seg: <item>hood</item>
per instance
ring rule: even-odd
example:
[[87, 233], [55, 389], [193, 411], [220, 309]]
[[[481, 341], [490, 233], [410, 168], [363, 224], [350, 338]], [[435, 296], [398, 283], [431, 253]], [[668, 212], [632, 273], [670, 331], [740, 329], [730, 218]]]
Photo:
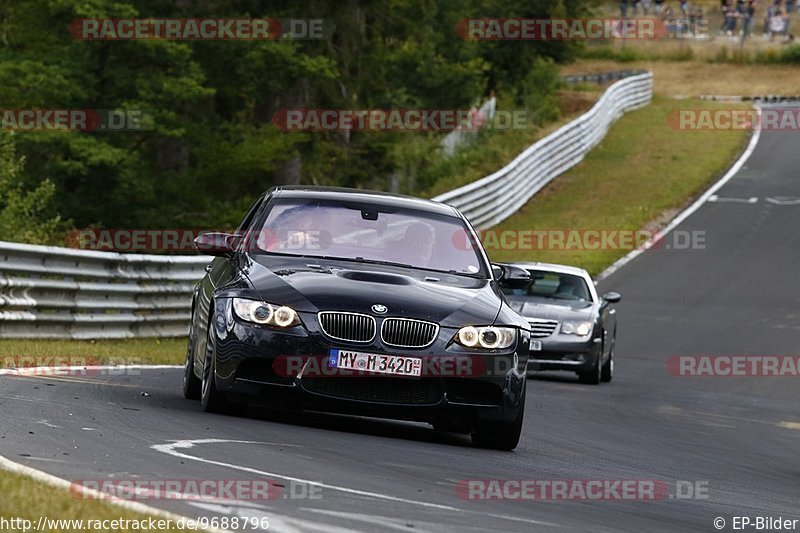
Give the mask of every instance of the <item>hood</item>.
[[543, 299], [515, 299], [509, 298], [509, 305], [522, 316], [526, 318], [535, 318], [555, 320], [591, 320], [593, 315], [593, 309], [594, 305], [592, 302], [576, 301], [559, 301], [559, 304], [550, 303]]
[[[358, 263], [346, 261], [308, 258], [299, 259], [268, 255], [252, 255], [242, 270], [260, 297], [268, 302], [290, 306], [301, 312], [315, 312], [327, 310], [345, 311], [381, 316], [407, 317], [436, 322], [443, 327], [460, 327], [466, 323], [481, 324], [493, 324], [502, 304], [501, 296], [489, 280], [398, 267]], [[378, 315], [370, 308], [375, 304], [381, 304], [389, 308], [385, 314]], [[427, 276], [438, 280], [426, 280]]]

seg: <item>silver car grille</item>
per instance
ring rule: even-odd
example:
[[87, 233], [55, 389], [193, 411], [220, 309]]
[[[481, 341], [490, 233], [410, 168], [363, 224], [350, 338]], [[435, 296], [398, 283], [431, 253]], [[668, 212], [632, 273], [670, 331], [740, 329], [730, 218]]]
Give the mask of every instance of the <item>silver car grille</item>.
[[547, 337], [554, 333], [558, 325], [558, 321], [554, 320], [527, 318], [528, 321], [531, 327], [531, 338], [542, 338]]
[[376, 332], [376, 323], [374, 317], [369, 315], [345, 312], [325, 311], [318, 313], [318, 318], [322, 331], [329, 337], [338, 340], [353, 342], [370, 342], [375, 338]]
[[408, 347], [419, 348], [428, 346], [433, 343], [438, 334], [439, 325], [435, 323], [411, 319], [399, 318], [386, 318], [383, 322], [381, 328], [381, 338], [385, 344], [398, 347]]

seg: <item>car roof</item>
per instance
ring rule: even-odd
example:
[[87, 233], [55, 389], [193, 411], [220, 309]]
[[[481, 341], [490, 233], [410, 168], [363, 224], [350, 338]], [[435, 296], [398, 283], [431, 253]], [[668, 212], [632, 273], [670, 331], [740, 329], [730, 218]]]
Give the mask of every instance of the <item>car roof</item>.
[[429, 212], [458, 217], [460, 216], [459, 212], [452, 206], [442, 203], [400, 194], [378, 191], [351, 188], [337, 187], [307, 186], [301, 185], [297, 186], [278, 186], [271, 190], [279, 198], [292, 198], [319, 199], [363, 202], [369, 204], [391, 207], [403, 207], [417, 209]]
[[510, 263], [516, 266], [527, 269], [547, 270], [553, 272], [578, 275], [587, 277], [587, 278], [591, 279], [591, 277], [585, 269], [578, 267], [567, 265], [549, 263], [539, 262], [527, 262], [523, 263]]

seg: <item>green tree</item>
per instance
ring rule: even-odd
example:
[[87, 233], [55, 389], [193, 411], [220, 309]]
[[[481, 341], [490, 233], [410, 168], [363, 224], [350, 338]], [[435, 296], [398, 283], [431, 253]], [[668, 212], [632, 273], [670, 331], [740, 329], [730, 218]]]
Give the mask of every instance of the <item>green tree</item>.
[[35, 189], [26, 190], [21, 179], [25, 163], [25, 159], [16, 155], [14, 134], [2, 134], [0, 138], [0, 240], [42, 244], [49, 244], [60, 240], [61, 217], [53, 214], [53, 198], [56, 191], [54, 184], [45, 178]]

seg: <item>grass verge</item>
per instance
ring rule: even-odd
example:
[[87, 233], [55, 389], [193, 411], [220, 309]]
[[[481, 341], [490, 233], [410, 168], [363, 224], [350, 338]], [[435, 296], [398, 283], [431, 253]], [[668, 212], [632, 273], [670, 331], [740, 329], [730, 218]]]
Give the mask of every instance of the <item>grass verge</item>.
[[622, 64], [611, 60], [580, 60], [562, 68], [561, 73], [565, 75], [613, 71], [623, 69], [650, 69], [654, 75], [654, 92], [661, 95], [698, 97], [705, 94], [716, 95], [759, 95], [772, 94], [795, 95], [800, 94], [800, 68], [793, 66], [734, 64], [670, 61], [638, 61]]
[[[674, 110], [731, 108], [730, 104], [722, 104], [697, 100], [677, 100], [656, 96], [651, 105], [627, 114], [614, 124], [599, 146], [590, 152], [583, 162], [559, 177], [539, 193], [512, 217], [494, 228], [494, 232], [531, 230], [638, 230], [646, 227], [655, 231], [654, 221], [663, 220], [700, 193], [729, 167], [745, 146], [748, 136], [747, 131], [680, 131], [667, 126], [667, 114]], [[595, 275], [631, 250], [624, 249], [584, 250], [488, 249], [490, 259], [498, 261], [540, 261], [580, 265]]]
[[[31, 521], [29, 531], [33, 531], [42, 516], [54, 521], [65, 520], [60, 525], [56, 522], [44, 525], [42, 531], [76, 532], [85, 531], [115, 531], [124, 532], [145, 530], [136, 524], [148, 526], [148, 515], [126, 510], [107, 502], [91, 499], [80, 499], [71, 495], [68, 490], [52, 487], [19, 474], [0, 470], [0, 512], [0, 516], [7, 521], [18, 518]], [[9, 522], [3, 531], [24, 531], [25, 522]], [[178, 529], [173, 521], [170, 526], [157, 531], [189, 531], [189, 529]], [[153, 517], [153, 520], [165, 520], [161, 525], [167, 525], [167, 518]], [[115, 524], [110, 522], [102, 523], [106, 520], [128, 520]], [[68, 524], [68, 520], [84, 521], [82, 525], [75, 522]]]
[[560, 118], [541, 127], [526, 129], [509, 128], [481, 132], [479, 139], [473, 144], [459, 148], [452, 157], [440, 157], [428, 162], [434, 167], [426, 170], [445, 177], [438, 179], [430, 186], [414, 192], [417, 197], [430, 198], [477, 180], [495, 172], [509, 163], [531, 145], [587, 111], [592, 107], [605, 88], [593, 85], [577, 89], [565, 89], [558, 92]]
[[18, 366], [21, 364], [38, 366], [96, 364], [183, 364], [186, 350], [186, 338], [148, 339], [130, 339], [89, 341], [20, 339], [0, 339], [0, 367]]

